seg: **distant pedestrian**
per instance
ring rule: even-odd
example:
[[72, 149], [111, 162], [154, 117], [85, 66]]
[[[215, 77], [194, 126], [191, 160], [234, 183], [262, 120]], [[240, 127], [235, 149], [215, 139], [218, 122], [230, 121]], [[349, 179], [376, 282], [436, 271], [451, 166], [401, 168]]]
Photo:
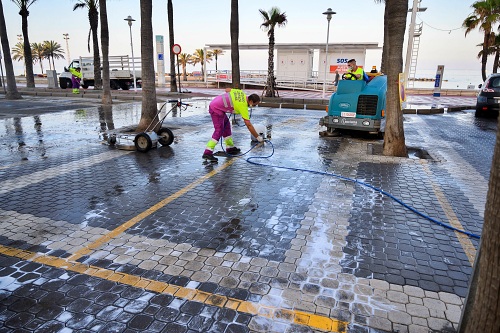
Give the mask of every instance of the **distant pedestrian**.
[[235, 146], [232, 137], [231, 125], [226, 113], [235, 114], [240, 114], [243, 119], [246, 126], [251, 134], [256, 138], [259, 143], [265, 141], [257, 132], [250, 121], [248, 106], [257, 106], [260, 102], [260, 97], [256, 94], [252, 94], [247, 97], [243, 91], [238, 89], [226, 89], [226, 93], [218, 96], [213, 99], [209, 106], [209, 111], [214, 127], [214, 131], [211, 138], [208, 142], [204, 151], [202, 158], [211, 162], [218, 162], [217, 158], [213, 156], [213, 152], [220, 138], [223, 137], [226, 148], [226, 152], [232, 155], [238, 154], [241, 150]]
[[75, 68], [71, 68], [70, 66], [69, 70], [72, 75], [71, 82], [72, 80], [72, 85], [73, 91], [72, 89], [73, 94], [79, 94], [79, 90], [82, 77], [82, 75], [81, 70], [79, 66], [77, 68], [75, 65]]
[[340, 77], [338, 70], [336, 70], [335, 72], [335, 76], [334, 83], [333, 81], [334, 86], [337, 86], [339, 81]]

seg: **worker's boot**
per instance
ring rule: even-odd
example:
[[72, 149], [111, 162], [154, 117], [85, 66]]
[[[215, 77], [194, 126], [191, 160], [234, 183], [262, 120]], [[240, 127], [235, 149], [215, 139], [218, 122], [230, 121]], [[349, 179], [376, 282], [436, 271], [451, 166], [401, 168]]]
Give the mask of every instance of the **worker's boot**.
[[240, 154], [241, 151], [242, 150], [236, 147], [226, 148], [226, 153], [230, 154], [231, 155], [236, 155]]
[[217, 158], [212, 155], [214, 154], [206, 154], [206, 153], [202, 155], [202, 157], [203, 159], [212, 163], [217, 163], [218, 161], [218, 159]]

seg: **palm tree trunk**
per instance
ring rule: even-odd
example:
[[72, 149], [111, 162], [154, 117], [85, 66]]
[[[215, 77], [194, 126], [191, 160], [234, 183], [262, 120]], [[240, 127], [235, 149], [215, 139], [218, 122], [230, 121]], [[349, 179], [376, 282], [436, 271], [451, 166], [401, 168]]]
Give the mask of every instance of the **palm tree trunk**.
[[498, 127], [495, 147], [491, 169], [487, 199], [485, 210], [483, 229], [481, 235], [480, 256], [477, 264], [479, 265], [478, 269], [477, 286], [474, 293], [467, 297], [473, 297], [472, 302], [467, 302], [462, 313], [467, 314], [466, 321], [463, 315], [459, 332], [498, 332], [500, 325], [500, 212], [500, 127]]
[[103, 68], [102, 72], [103, 86], [103, 90], [102, 103], [105, 105], [112, 105], [112, 100], [110, 84], [109, 59], [109, 30], [108, 26], [107, 13], [106, 0], [99, 0], [100, 15], [101, 29], [101, 45], [103, 60]]
[[490, 43], [489, 44], [490, 38], [490, 32], [486, 30], [484, 34], [483, 49], [481, 61], [481, 65], [482, 77], [483, 81], [485, 81], [487, 77], [486, 72], [487, 60], [488, 54], [488, 50]]
[[231, 0], [231, 15], [230, 24], [231, 46], [231, 50], [232, 72], [232, 87], [238, 89], [240, 88], [240, 75], [239, 52], [239, 17], [238, 0]]
[[495, 53], [493, 68], [493, 73], [497, 73], [500, 59], [500, 50], [498, 47]]
[[384, 41], [382, 51], [381, 67], [380, 72], [382, 73], [386, 73], [386, 64], [384, 60], [387, 55], [388, 51], [387, 49], [388, 43], [385, 42], [388, 41], [388, 32], [389, 28], [384, 15]]
[[175, 55], [173, 51], [173, 46], [175, 43], [174, 39], [175, 35], [174, 36], [173, 13], [173, 7], [172, 0], [168, 0], [167, 5], [168, 18], [169, 34], [169, 38], [170, 70], [170, 92], [177, 92], [178, 90], [177, 88], [175, 62]]
[[157, 114], [157, 108], [156, 93], [155, 80], [154, 63], [153, 42], [152, 15], [152, 0], [140, 0], [141, 14], [141, 51], [142, 73], [142, 105], [141, 118], [137, 130], [139, 132], [145, 131], [152, 122], [156, 123], [158, 119]]
[[89, 20], [91, 28], [93, 44], [94, 73], [94, 90], [102, 90], [102, 77], [101, 73], [100, 52], [98, 36], [98, 30], [99, 15], [97, 10], [89, 10]]
[[10, 50], [3, 9], [2, 1], [0, 1], [0, 35], [1, 45], [4, 57], [3, 56], [5, 66], [6, 74], [7, 85], [6, 94], [5, 98], [10, 100], [15, 99], [22, 99], [22, 95], [18, 92], [14, 73], [12, 60]]
[[391, 27], [388, 31], [387, 38], [383, 43], [387, 45], [384, 63], [387, 69], [386, 129], [385, 130], [383, 154], [387, 156], [392, 156], [407, 157], [403, 124], [403, 116], [400, 103], [399, 94], [399, 73], [401, 73], [403, 68], [403, 46], [407, 15], [408, 5], [408, 0], [387, 0], [385, 6], [384, 23]]
[[35, 88], [35, 85], [33, 69], [33, 59], [28, 34], [28, 16], [29, 14], [27, 10], [21, 11], [22, 15], [22, 29], [24, 40], [24, 54], [26, 73], [26, 82], [28, 88]]
[[269, 39], [268, 62], [268, 74], [265, 97], [275, 97], [275, 88], [274, 65], [274, 49], [275, 41], [274, 30], [272, 27], [269, 31]]

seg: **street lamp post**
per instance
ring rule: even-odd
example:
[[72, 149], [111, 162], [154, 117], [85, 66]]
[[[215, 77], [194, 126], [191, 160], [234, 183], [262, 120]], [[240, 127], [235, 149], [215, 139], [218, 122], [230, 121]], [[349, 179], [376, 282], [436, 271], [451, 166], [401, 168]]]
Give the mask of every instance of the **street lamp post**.
[[331, 8], [328, 8], [326, 12], [323, 12], [324, 15], [326, 15], [328, 23], [327, 32], [326, 48], [325, 59], [325, 67], [324, 80], [322, 97], [323, 99], [325, 98], [327, 79], [328, 57], [328, 52], [329, 34], [330, 22], [333, 15], [337, 13], [331, 10]]
[[63, 35], [66, 42], [66, 52], [68, 64], [69, 67], [71, 60], [69, 49], [69, 44], [68, 39], [69, 41], [69, 35], [68, 33], [64, 33]]
[[132, 30], [131, 32], [132, 22], [136, 20], [134, 19], [129, 15], [125, 20], [129, 22], [128, 23], [130, 31], [130, 39], [131, 49], [132, 59], [132, 63], [134, 86], [134, 91], [136, 91], [136, 77], [135, 66], [134, 55], [132, 37]]

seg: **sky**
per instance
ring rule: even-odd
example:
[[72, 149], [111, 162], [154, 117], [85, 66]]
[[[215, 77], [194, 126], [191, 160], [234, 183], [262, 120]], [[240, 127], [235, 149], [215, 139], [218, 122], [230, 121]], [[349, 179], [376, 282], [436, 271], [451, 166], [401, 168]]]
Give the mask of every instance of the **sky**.
[[[329, 43], [376, 42], [383, 46], [383, 27], [384, 5], [371, 0], [330, 1], [322, 0], [301, 1], [297, 0], [239, 0], [240, 43], [268, 43], [267, 33], [261, 29], [262, 19], [258, 9], [270, 10], [271, 6], [276, 6], [287, 15], [288, 21], [285, 27], [277, 28], [275, 33], [276, 43], [326, 43], [327, 21], [323, 12], [330, 8], [336, 12], [330, 23]], [[421, 0], [420, 7], [427, 7], [426, 11], [418, 14], [416, 21], [424, 23], [418, 56], [417, 71], [433, 69], [442, 64], [448, 69], [480, 70], [480, 60], [476, 57], [481, 48], [476, 46], [482, 42], [482, 34], [476, 30], [465, 36], [465, 31], [461, 26], [463, 21], [472, 11], [472, 0]], [[207, 44], [230, 43], [230, 0], [173, 0], [175, 42], [182, 46], [182, 53], [193, 53]], [[28, 27], [30, 42], [56, 41], [66, 50], [66, 42], [62, 34], [69, 33], [69, 49], [71, 58], [93, 55], [87, 51], [87, 41], [89, 28], [88, 11], [83, 9], [72, 11], [77, 0], [38, 0], [29, 8]], [[110, 55], [131, 55], [130, 31], [125, 18], [130, 15], [137, 21], [132, 24], [133, 56], [140, 57], [140, 0], [107, 0], [107, 7], [110, 36]], [[17, 35], [22, 34], [21, 16], [16, 5], [11, 0], [2, 0], [11, 50], [18, 41]], [[153, 35], [163, 35], [168, 45], [167, 0], [153, 0]], [[267, 70], [267, 51], [240, 51], [240, 69], [245, 70]], [[380, 65], [381, 51], [367, 51], [366, 66]], [[218, 59], [218, 70], [231, 68], [230, 52], [228, 51]], [[14, 61], [15, 75], [23, 73], [22, 63]], [[59, 73], [67, 63], [65, 59], [56, 62], [56, 69]], [[188, 65], [187, 71], [200, 71], [200, 65], [195, 66]], [[33, 72], [40, 73], [40, 66], [35, 63]], [[215, 69], [215, 62], [207, 64], [207, 69]], [[48, 63], [44, 62], [44, 70], [48, 69]], [[491, 72], [491, 58], [488, 68]], [[409, 0], [410, 8], [414, 0]], [[408, 13], [408, 26], [411, 20]], [[166, 58], [168, 65], [168, 52]]]

